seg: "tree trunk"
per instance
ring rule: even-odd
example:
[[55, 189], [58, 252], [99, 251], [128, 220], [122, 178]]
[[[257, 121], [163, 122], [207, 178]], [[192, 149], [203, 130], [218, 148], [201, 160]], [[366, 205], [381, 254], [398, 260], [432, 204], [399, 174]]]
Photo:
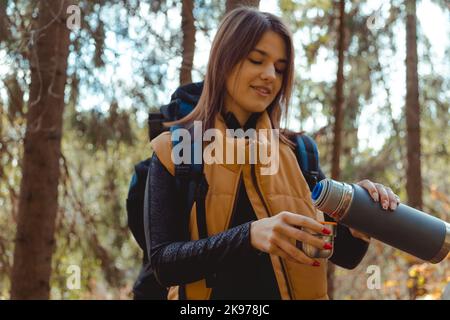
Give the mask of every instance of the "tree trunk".
[[406, 19], [406, 83], [406, 106], [407, 146], [407, 178], [406, 187], [408, 199], [408, 204], [413, 207], [418, 209], [422, 209], [422, 187], [421, 164], [420, 125], [420, 116], [419, 95], [417, 65], [418, 64], [417, 51], [416, 18], [416, 0], [406, 0], [406, 8], [407, 12]]
[[339, 37], [337, 46], [338, 56], [338, 62], [336, 86], [335, 90], [336, 92], [336, 97], [334, 111], [334, 129], [332, 161], [332, 169], [331, 174], [332, 178], [338, 180], [340, 176], [340, 156], [342, 140], [343, 111], [344, 96], [343, 92], [344, 86], [344, 76], [343, 74], [344, 58], [345, 24], [345, 4], [344, 0], [339, 0], [339, 32], [338, 30]]
[[9, 38], [10, 34], [7, 21], [7, 12], [6, 14], [7, 1], [0, 1], [0, 43], [7, 40]]
[[[333, 130], [334, 134], [333, 139], [332, 166], [331, 175], [332, 179], [339, 180], [340, 174], [340, 160], [342, 140], [343, 112], [344, 92], [343, 94], [344, 84], [344, 77], [343, 73], [344, 59], [345, 24], [345, 0], [339, 0], [339, 28], [338, 32], [339, 36], [337, 45], [338, 57], [338, 62], [336, 86], [336, 97], [334, 111], [334, 119], [335, 121]], [[335, 267], [330, 261], [328, 264], [328, 271], [327, 275], [328, 281], [328, 294], [331, 300], [333, 298], [334, 290], [334, 285], [333, 280]]]
[[236, 8], [239, 6], [249, 6], [257, 8], [259, 8], [260, 0], [227, 0], [226, 5], [226, 13], [227, 13]]
[[66, 11], [69, 1], [50, 1], [40, 0], [39, 8], [38, 28], [33, 35], [30, 50], [31, 81], [29, 103], [27, 118], [27, 127], [25, 135], [17, 230], [15, 242], [14, 260], [11, 277], [11, 299], [48, 299], [50, 290], [49, 281], [51, 273], [52, 254], [54, 249], [55, 241], [54, 237], [55, 223], [58, 205], [58, 192], [59, 168], [62, 128], [62, 118], [64, 106], [64, 90], [66, 82], [66, 73], [69, 48], [69, 30], [66, 26], [67, 15]]
[[183, 34], [182, 49], [182, 62], [180, 74], [180, 85], [188, 84], [192, 82], [192, 74], [193, 61], [195, 49], [195, 36], [196, 30], [194, 25], [193, 6], [193, 0], [183, 0], [182, 5], [182, 30]]

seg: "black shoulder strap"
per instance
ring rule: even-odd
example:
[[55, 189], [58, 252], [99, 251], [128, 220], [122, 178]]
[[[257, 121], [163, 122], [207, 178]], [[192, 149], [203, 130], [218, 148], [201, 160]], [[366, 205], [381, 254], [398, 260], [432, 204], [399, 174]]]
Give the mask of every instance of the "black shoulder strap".
[[134, 167], [134, 172], [130, 183], [126, 202], [127, 220], [128, 226], [133, 236], [141, 248], [144, 252], [144, 261], [147, 261], [147, 254], [145, 236], [144, 230], [142, 226], [144, 198], [148, 168], [150, 163], [150, 158], [138, 162]]
[[310, 137], [304, 134], [295, 135], [296, 152], [295, 152], [299, 165], [307, 183], [311, 191], [313, 190], [318, 181], [319, 169], [319, 158], [318, 149], [316, 144], [314, 140]]

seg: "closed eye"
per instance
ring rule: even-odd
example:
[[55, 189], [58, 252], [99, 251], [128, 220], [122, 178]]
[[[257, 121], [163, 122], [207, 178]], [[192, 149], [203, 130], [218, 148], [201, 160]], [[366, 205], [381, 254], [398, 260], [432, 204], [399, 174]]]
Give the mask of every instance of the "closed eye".
[[[261, 61], [257, 61], [250, 59], [249, 60], [250, 62], [257, 65], [261, 65], [262, 63]], [[278, 74], [282, 74], [285, 72], [282, 70], [275, 69], [275, 70]]]

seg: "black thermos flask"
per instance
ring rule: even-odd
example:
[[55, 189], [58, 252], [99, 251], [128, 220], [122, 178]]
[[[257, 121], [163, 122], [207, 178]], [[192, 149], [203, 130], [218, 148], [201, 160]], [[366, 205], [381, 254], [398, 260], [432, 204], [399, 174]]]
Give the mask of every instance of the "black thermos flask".
[[380, 204], [373, 201], [368, 192], [358, 185], [339, 182], [329, 179], [324, 179], [315, 186], [312, 196], [314, 206], [340, 223], [357, 230], [363, 232], [380, 241], [410, 254], [421, 259], [434, 263], [438, 263], [446, 257], [450, 249], [450, 224], [433, 216], [403, 204], [399, 204], [395, 211], [387, 212], [381, 208]]

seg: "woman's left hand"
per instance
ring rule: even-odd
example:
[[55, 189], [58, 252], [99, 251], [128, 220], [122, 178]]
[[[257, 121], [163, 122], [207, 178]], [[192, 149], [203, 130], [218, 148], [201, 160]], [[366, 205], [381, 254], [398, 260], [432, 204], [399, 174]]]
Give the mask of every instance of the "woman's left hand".
[[[380, 202], [382, 208], [387, 211], [394, 211], [397, 207], [400, 202], [400, 198], [392, 191], [392, 189], [381, 184], [373, 182], [367, 179], [361, 181], [356, 183], [358, 185], [362, 187], [368, 191], [372, 198], [376, 202]], [[371, 238], [367, 235], [351, 228], [349, 228], [353, 236], [369, 242]]]

